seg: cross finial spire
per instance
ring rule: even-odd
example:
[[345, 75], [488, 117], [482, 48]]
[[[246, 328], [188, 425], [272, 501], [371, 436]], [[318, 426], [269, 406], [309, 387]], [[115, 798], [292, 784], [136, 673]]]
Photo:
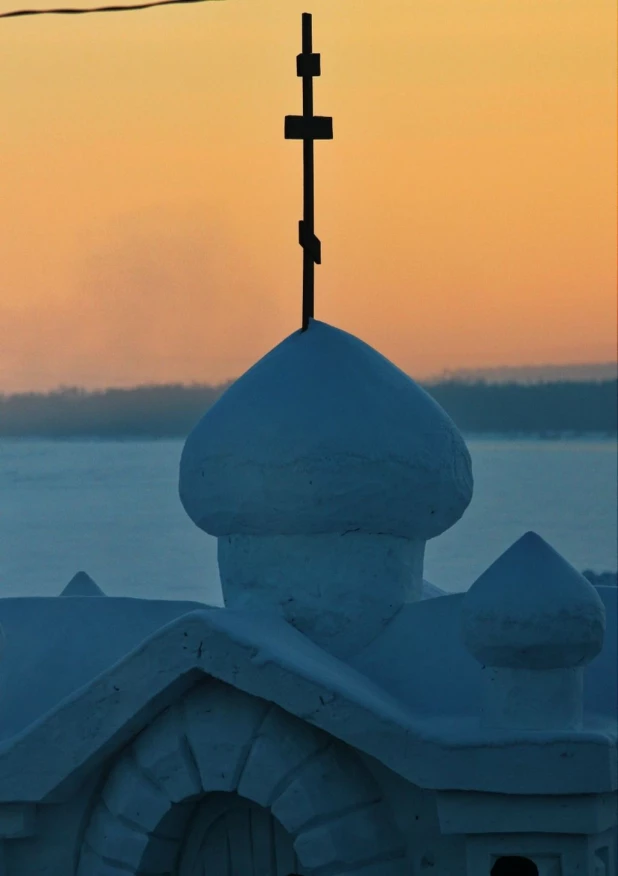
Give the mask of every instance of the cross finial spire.
[[313, 144], [315, 139], [333, 139], [332, 117], [318, 116], [313, 115], [313, 78], [320, 75], [320, 54], [313, 52], [312, 41], [312, 14], [302, 13], [302, 52], [297, 57], [297, 75], [302, 78], [303, 102], [303, 114], [299, 116], [285, 116], [285, 139], [303, 139], [303, 218], [299, 224], [299, 241], [303, 251], [303, 284], [302, 331], [307, 330], [310, 319], [314, 317], [314, 264], [321, 264], [321, 244], [314, 231], [314, 157]]

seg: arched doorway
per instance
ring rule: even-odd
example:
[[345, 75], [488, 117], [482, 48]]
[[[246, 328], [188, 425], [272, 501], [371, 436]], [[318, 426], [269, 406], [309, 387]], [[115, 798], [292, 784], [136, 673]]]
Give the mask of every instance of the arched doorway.
[[[404, 876], [405, 843], [372, 776], [351, 748], [279, 708], [212, 679], [203, 682], [142, 730], [111, 766], [84, 833], [76, 876], [106, 876], [117, 871], [134, 876], [159, 873], [181, 876], [241, 876], [241, 862], [251, 856], [242, 876], [286, 876], [291, 873], [342, 868], [351, 875], [369, 865], [381, 865], [384, 876]], [[212, 869], [218, 855], [221, 865]]]
[[178, 876], [287, 876], [291, 874], [302, 874], [302, 867], [294, 850], [294, 839], [267, 809], [233, 794], [213, 794], [208, 796], [197, 806], [186, 833], [178, 867]]

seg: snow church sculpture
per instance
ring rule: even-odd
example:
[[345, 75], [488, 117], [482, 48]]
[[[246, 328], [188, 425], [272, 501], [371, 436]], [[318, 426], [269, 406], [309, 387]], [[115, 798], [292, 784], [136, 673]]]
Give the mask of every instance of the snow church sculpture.
[[[203, 876], [286, 876], [292, 872], [310, 876], [616, 876], [616, 624], [616, 587], [594, 587], [533, 532], [522, 536], [464, 594], [440, 595], [422, 579], [423, 543], [461, 516], [472, 493], [469, 456], [455, 426], [425, 393], [372, 349], [345, 333], [312, 319], [306, 332], [295, 332], [240, 379], [205, 416], [186, 442], [180, 469], [180, 494], [193, 520], [217, 537], [226, 608], [183, 602], [106, 597], [83, 572], [56, 598], [0, 599], [0, 619], [6, 638], [0, 670], [0, 875], [5, 876]], [[338, 365], [328, 385], [321, 380], [324, 362]], [[348, 379], [360, 371], [359, 391], [348, 395]], [[302, 371], [302, 404], [291, 396]], [[358, 431], [361, 413], [369, 425]]]
[[[465, 593], [443, 594], [422, 579], [424, 544], [457, 522], [473, 496], [470, 457], [456, 426], [427, 394], [377, 352], [345, 332], [314, 320], [311, 296], [304, 298], [303, 329], [292, 334], [239, 379], [207, 413], [187, 439], [180, 465], [180, 497], [192, 521], [217, 538], [225, 608], [198, 603], [108, 597], [82, 572], [55, 598], [0, 598], [0, 622], [6, 636], [0, 666], [0, 876], [430, 876], [615, 876], [617, 869], [617, 587], [594, 587], [535, 533], [524, 534]], [[316, 253], [314, 237], [303, 236], [305, 255]]]

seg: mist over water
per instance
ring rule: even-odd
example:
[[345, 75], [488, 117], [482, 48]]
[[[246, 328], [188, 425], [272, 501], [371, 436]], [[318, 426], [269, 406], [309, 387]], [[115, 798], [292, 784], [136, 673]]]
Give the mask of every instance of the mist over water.
[[[215, 540], [198, 530], [184, 513], [177, 494], [178, 465], [183, 441], [52, 441], [46, 440], [0, 440], [0, 596], [57, 595], [78, 569], [87, 571], [107, 594], [152, 598], [190, 599], [220, 604]], [[484, 569], [527, 530], [534, 529], [579, 569], [615, 570], [618, 566], [616, 537], [617, 461], [615, 440], [588, 439], [553, 441], [476, 438], [468, 440], [475, 473], [475, 495], [463, 518], [450, 531], [427, 543], [425, 575], [432, 583], [452, 591], [466, 590]]]

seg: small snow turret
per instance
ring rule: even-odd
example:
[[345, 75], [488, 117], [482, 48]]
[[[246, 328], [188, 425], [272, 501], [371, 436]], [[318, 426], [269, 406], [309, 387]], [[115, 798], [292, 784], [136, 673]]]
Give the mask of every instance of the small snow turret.
[[60, 596], [67, 597], [98, 597], [105, 596], [105, 594], [92, 578], [85, 571], [78, 571], [61, 592]]
[[180, 496], [186, 511], [198, 527], [219, 538], [218, 558], [226, 606], [278, 611], [306, 635], [340, 656], [352, 653], [374, 638], [405, 602], [421, 598], [424, 543], [457, 522], [472, 497], [471, 459], [460, 433], [438, 404], [405, 374], [364, 342], [324, 323], [312, 320], [307, 331], [294, 332], [239, 379], [209, 410], [187, 439], [180, 464]]
[[477, 579], [464, 598], [462, 613], [463, 637], [467, 649], [484, 667], [484, 698], [482, 721], [486, 726], [535, 730], [550, 729], [573, 729], [581, 726], [583, 703], [583, 668], [602, 650], [605, 627], [605, 609], [600, 597], [588, 581], [537, 534], [529, 531], [513, 545]]

